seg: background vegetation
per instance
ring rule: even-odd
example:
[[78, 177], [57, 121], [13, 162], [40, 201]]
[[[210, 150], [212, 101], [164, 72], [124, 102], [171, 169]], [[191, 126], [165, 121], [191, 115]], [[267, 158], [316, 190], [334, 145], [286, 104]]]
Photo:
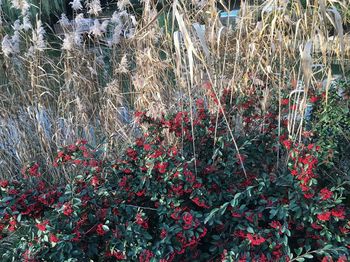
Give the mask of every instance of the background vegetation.
[[[239, 153], [257, 137], [267, 137], [261, 144], [275, 148], [268, 163], [275, 166], [267, 172], [285, 174], [289, 165], [294, 165], [289, 150], [305, 150], [298, 147], [302, 144], [314, 143], [321, 147], [319, 171], [322, 176], [315, 192], [323, 187], [346, 192], [349, 175], [349, 61], [350, 55], [349, 20], [349, 1], [324, 0], [320, 1], [246, 1], [239, 4], [239, 17], [228, 21], [220, 17], [219, 8], [229, 11], [227, 2], [210, 0], [192, 1], [113, 1], [101, 6], [99, 1], [74, 1], [64, 4], [60, 1], [5, 0], [1, 5], [0, 39], [2, 43], [0, 57], [2, 68], [0, 72], [0, 181], [22, 180], [36, 170], [36, 163], [40, 168], [40, 173], [45, 185], [63, 186], [62, 194], [77, 172], [76, 166], [59, 168], [55, 164], [59, 148], [74, 144], [77, 138], [84, 138], [100, 152], [99, 161], [115, 161], [136, 138], [152, 131], [147, 122], [135, 123], [134, 112], [143, 112], [156, 122], [184, 110], [188, 112], [188, 131], [177, 137], [165, 128], [162, 142], [164, 146], [177, 146], [188, 162], [201, 158], [208, 147], [202, 148], [195, 141], [204, 134], [195, 129], [198, 111], [197, 98], [214, 119], [204, 125], [204, 131], [210, 130], [210, 138], [214, 145], [220, 142], [220, 127], [224, 122], [225, 139], [232, 143], [232, 149], [239, 157], [234, 161], [243, 162]], [[201, 222], [209, 222], [227, 199], [222, 199], [210, 207], [216, 212], [203, 211]], [[306, 211], [311, 220], [321, 214], [321, 210]], [[254, 122], [254, 130], [245, 130], [249, 121]], [[185, 149], [184, 141], [193, 136], [193, 141]], [[39, 181], [28, 179], [25, 183], [30, 187]], [[296, 197], [311, 194], [308, 190], [297, 193]], [[212, 155], [219, 154], [213, 146]], [[2, 189], [3, 195], [8, 194], [8, 189]], [[20, 172], [23, 167], [32, 171]], [[345, 193], [341, 203], [347, 202]], [[118, 169], [114, 174], [120, 178]], [[229, 107], [224, 112], [223, 104]], [[330, 203], [325, 209], [333, 208]], [[244, 176], [247, 170], [242, 166]], [[272, 117], [273, 123], [267, 122]]]

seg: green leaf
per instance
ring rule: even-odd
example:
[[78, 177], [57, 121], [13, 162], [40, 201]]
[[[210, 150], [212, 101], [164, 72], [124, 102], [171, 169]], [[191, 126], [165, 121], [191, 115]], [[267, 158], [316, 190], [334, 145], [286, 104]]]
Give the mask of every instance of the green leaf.
[[255, 233], [253, 228], [249, 226], [247, 229], [247, 232], [254, 234]]
[[300, 256], [302, 252], [303, 248], [301, 247], [297, 249], [296, 248], [295, 252], [297, 256]]
[[326, 245], [326, 247], [325, 245], [323, 249], [325, 250], [329, 250], [333, 248], [333, 245], [329, 244]]
[[278, 209], [272, 209], [271, 208], [270, 213], [269, 219], [271, 219], [276, 216], [277, 212], [278, 214]]
[[213, 234], [212, 239], [216, 240], [220, 240], [220, 236], [218, 235], [214, 235]]
[[233, 199], [230, 203], [232, 207], [233, 207], [237, 206], [238, 202], [238, 199], [241, 195], [241, 193], [236, 193]]
[[45, 236], [44, 234], [43, 239], [45, 242], [49, 242], [48, 236], [46, 234]]
[[7, 196], [9, 197], [5, 197], [0, 200], [0, 202], [5, 203], [9, 201], [13, 200], [13, 197]]
[[213, 219], [212, 218], [215, 214], [215, 213], [219, 211], [219, 208], [214, 208], [205, 219], [204, 222], [204, 224], [207, 224], [209, 220]]
[[212, 245], [212, 246], [209, 247], [209, 251], [212, 253], [214, 253], [217, 249], [217, 247]]
[[225, 212], [229, 203], [230, 202], [227, 202], [220, 207], [221, 211], [220, 213], [222, 216]]
[[303, 256], [306, 258], [311, 258], [309, 259], [313, 258], [313, 255], [308, 253]]
[[285, 232], [288, 237], [292, 236], [291, 235], [291, 233], [289, 229], [286, 229]]

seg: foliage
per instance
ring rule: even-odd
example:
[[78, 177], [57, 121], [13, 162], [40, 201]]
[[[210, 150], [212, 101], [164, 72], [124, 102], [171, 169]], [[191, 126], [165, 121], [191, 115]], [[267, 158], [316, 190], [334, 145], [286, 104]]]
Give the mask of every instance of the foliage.
[[[23, 168], [24, 178], [18, 181], [1, 181], [0, 223], [1, 235], [4, 239], [17, 231], [20, 236], [9, 250], [2, 255], [2, 261], [114, 261], [119, 260], [136, 261], [302, 261], [315, 258], [327, 261], [334, 259], [344, 262], [349, 255], [350, 239], [349, 209], [344, 203], [346, 195], [347, 179], [335, 169], [337, 158], [332, 158], [333, 164], [329, 168], [330, 180], [323, 172], [326, 146], [321, 142], [326, 123], [313, 130], [314, 136], [305, 133], [301, 142], [287, 137], [285, 122], [281, 128], [281, 136], [278, 136], [278, 106], [268, 112], [261, 110], [259, 95], [253, 95], [242, 98], [226, 90], [220, 100], [212, 93], [213, 102], [220, 110], [211, 113], [207, 108], [207, 101], [196, 99], [196, 105], [190, 108], [190, 102], [181, 105], [185, 110], [156, 119], [141, 111], [135, 115], [145, 132], [120, 156], [111, 161], [105, 159], [103, 150], [89, 147], [85, 139], [61, 148], [53, 164], [57, 170], [69, 170], [71, 176], [67, 184], [52, 188], [48, 187], [45, 178], [49, 177], [37, 162]], [[338, 112], [349, 99], [339, 98], [327, 112]], [[322, 114], [315, 110], [312, 125], [317, 125]], [[282, 110], [288, 110], [288, 100], [282, 100]], [[235, 107], [230, 106], [230, 98], [238, 100]], [[243, 126], [237, 126], [237, 117], [243, 118]], [[26, 185], [31, 182], [37, 186], [30, 189]], [[316, 103], [315, 94], [309, 101]]]
[[[302, 7], [299, 1], [243, 1], [235, 27], [225, 28], [221, 23], [218, 7], [233, 1], [166, 0], [150, 1], [133, 0], [129, 1], [93, 1], [101, 4], [96, 12], [91, 12], [86, 4], [92, 1], [74, 1], [76, 7], [80, 2], [83, 8], [72, 11], [72, 1], [46, 0], [3, 0], [1, 5], [0, 56], [2, 67], [0, 71], [0, 91], [2, 95], [0, 110], [0, 178], [9, 178], [17, 176], [21, 167], [34, 161], [52, 160], [53, 154], [59, 145], [72, 143], [76, 137], [85, 137], [93, 146], [110, 137], [110, 148], [123, 147], [133, 130], [130, 114], [132, 110], [149, 110], [154, 118], [166, 112], [173, 112], [175, 102], [185, 94], [191, 99], [200, 96], [207, 99], [206, 93], [200, 88], [207, 79], [216, 86], [215, 91], [218, 96], [224, 86], [247, 94], [251, 88], [262, 89], [261, 83], [268, 82], [271, 93], [279, 88], [284, 89], [291, 77], [303, 82], [306, 76], [312, 72], [311, 85], [327, 74], [332, 67], [333, 59], [345, 72], [349, 53], [346, 23], [347, 4], [339, 0], [327, 0], [318, 4], [314, 0]], [[49, 181], [53, 183], [71, 175], [63, 170], [59, 175], [53, 170]], [[305, 52], [313, 42], [312, 53]], [[309, 66], [301, 71], [301, 64]]]
[[[350, 121], [349, 99], [350, 90], [348, 81], [340, 81], [332, 84], [328, 93], [326, 106], [324, 106], [321, 99], [316, 99], [318, 100], [315, 105], [312, 122], [309, 130], [318, 130], [315, 138], [320, 146], [325, 149], [324, 165], [334, 167], [334, 164], [338, 164], [338, 167], [344, 174], [350, 171], [350, 160], [348, 152], [350, 152], [350, 142], [349, 131]], [[323, 97], [327, 94], [323, 93]]]

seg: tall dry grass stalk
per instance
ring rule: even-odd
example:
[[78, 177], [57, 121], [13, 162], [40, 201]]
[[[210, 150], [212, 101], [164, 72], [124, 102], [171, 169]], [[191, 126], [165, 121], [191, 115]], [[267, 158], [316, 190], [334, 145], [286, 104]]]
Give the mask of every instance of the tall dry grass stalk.
[[[350, 55], [349, 33], [344, 30], [345, 14], [350, 5], [349, 1], [327, 0], [308, 2], [305, 8], [297, 1], [284, 2], [275, 0], [243, 2], [234, 27], [223, 26], [216, 6], [219, 1], [169, 1], [160, 9], [150, 1], [144, 0], [143, 14], [137, 17], [127, 11], [127, 6], [122, 6], [110, 17], [102, 17], [100, 8], [89, 5], [90, 14], [83, 14], [80, 8], [76, 8], [72, 22], [63, 15], [60, 21], [60, 34], [48, 38], [51, 29], [46, 26], [44, 31], [39, 16], [30, 18], [25, 11], [13, 28], [7, 24], [3, 16], [0, 37], [2, 44], [2, 53], [0, 121], [0, 177], [17, 176], [21, 165], [31, 161], [52, 161], [57, 146], [71, 143], [78, 137], [86, 137], [90, 143], [98, 144], [105, 140], [110, 150], [121, 147], [132, 140], [131, 134], [137, 132], [132, 116], [133, 110], [145, 110], [154, 117], [179, 109], [175, 105], [185, 100], [193, 107], [195, 97], [204, 97], [212, 112], [219, 112], [221, 105], [213, 103], [206, 87], [211, 86], [216, 97], [220, 96], [226, 87], [232, 90], [231, 103], [235, 104], [234, 95], [248, 95], [254, 92], [261, 94], [261, 112], [267, 112], [273, 99], [282, 100], [282, 93], [289, 92], [296, 109], [285, 115], [279, 112], [280, 122], [284, 119], [289, 119], [289, 134], [292, 139], [299, 139], [304, 127], [304, 120], [308, 90], [320, 88], [320, 82], [327, 78], [324, 88], [328, 89], [332, 77], [331, 66], [336, 59], [345, 73]], [[234, 142], [241, 133], [242, 118], [238, 111], [234, 119], [226, 119]], [[57, 173], [56, 180], [61, 180]]]

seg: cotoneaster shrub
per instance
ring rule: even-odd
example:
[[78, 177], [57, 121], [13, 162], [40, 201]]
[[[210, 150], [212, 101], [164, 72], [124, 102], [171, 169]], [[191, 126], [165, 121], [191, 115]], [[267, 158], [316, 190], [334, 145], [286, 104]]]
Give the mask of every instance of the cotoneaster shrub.
[[[323, 172], [326, 155], [321, 132], [305, 132], [301, 143], [294, 142], [287, 137], [285, 120], [279, 137], [277, 106], [266, 112], [259, 110], [259, 97], [232, 97], [237, 100], [234, 107], [230, 106], [231, 94], [227, 90], [219, 102], [213, 95], [213, 102], [223, 107], [217, 113], [207, 111], [205, 101], [197, 99], [195, 108], [154, 119], [141, 111], [135, 115], [146, 131], [122, 154], [111, 161], [103, 159], [100, 151], [89, 147], [85, 139], [61, 148], [53, 164], [54, 168], [69, 170], [72, 174], [66, 185], [50, 188], [45, 180], [50, 176], [41, 169], [40, 163], [33, 163], [23, 168], [23, 179], [18, 181], [1, 181], [0, 222], [0, 237], [5, 240], [14, 233], [18, 235], [12, 248], [2, 254], [2, 261], [197, 261], [347, 261], [350, 245], [349, 209], [345, 201], [348, 185], [346, 175], [338, 173], [336, 168], [327, 166], [327, 173]], [[288, 111], [290, 100], [282, 99], [282, 112]], [[242, 119], [243, 125], [238, 126], [237, 118]], [[36, 186], [28, 189], [30, 183]], [[168, 144], [169, 139], [176, 142]]]

